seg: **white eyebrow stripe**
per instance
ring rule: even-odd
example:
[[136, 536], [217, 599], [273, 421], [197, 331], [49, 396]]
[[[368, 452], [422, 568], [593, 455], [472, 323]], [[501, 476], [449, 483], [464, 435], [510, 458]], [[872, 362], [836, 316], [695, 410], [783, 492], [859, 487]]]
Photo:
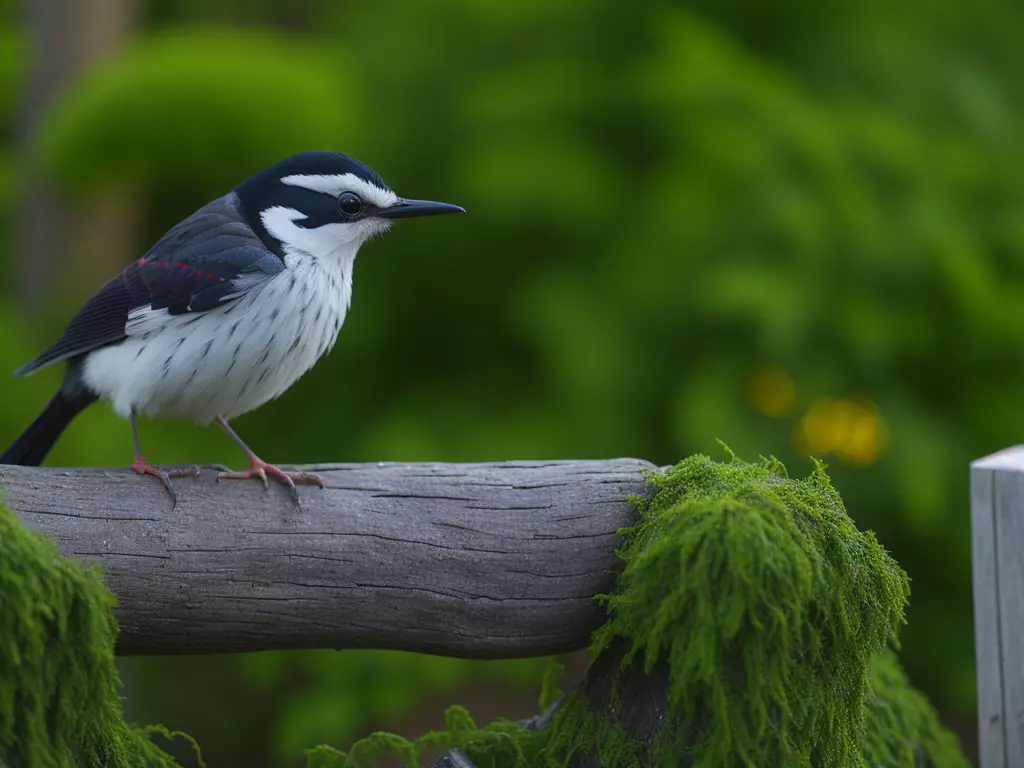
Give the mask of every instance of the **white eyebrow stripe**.
[[352, 192], [358, 195], [367, 202], [380, 208], [385, 208], [392, 205], [398, 200], [394, 192], [371, 183], [351, 173], [326, 175], [299, 174], [282, 177], [282, 183], [307, 189], [316, 192], [337, 196], [346, 191]]

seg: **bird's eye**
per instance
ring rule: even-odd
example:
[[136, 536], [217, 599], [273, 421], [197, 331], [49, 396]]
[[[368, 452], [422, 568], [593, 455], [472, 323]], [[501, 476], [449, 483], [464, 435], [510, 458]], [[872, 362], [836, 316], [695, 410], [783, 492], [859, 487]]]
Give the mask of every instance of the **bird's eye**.
[[355, 194], [350, 192], [346, 192], [341, 194], [338, 200], [338, 205], [340, 213], [348, 217], [352, 217], [356, 216], [362, 211], [363, 203], [361, 199]]

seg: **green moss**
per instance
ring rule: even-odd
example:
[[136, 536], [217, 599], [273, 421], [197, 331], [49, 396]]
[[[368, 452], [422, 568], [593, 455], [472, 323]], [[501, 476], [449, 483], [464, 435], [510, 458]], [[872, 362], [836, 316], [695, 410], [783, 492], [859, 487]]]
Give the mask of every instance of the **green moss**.
[[918, 766], [918, 751], [926, 756], [931, 768], [968, 768], [969, 764], [963, 755], [958, 739], [954, 734], [941, 726], [935, 711], [925, 696], [910, 686], [895, 654], [887, 650], [874, 658], [871, 670], [871, 692], [867, 704], [867, 729], [862, 751], [865, 761], [872, 766]]
[[168, 738], [173, 735], [162, 729], [140, 729], [123, 721], [113, 649], [117, 629], [112, 614], [113, 598], [103, 584], [97, 569], [88, 569], [60, 555], [50, 539], [26, 530], [13, 515], [0, 507], [0, 765], [136, 767], [177, 765], [171, 758], [148, 739], [153, 730]]
[[[871, 535], [855, 529], [821, 466], [806, 480], [790, 480], [779, 463], [716, 463], [700, 455], [649, 478], [657, 490], [651, 501], [637, 500], [640, 522], [625, 532], [621, 555], [625, 565], [613, 595], [605, 596], [610, 618], [594, 637], [595, 655], [586, 683], [566, 695], [553, 718], [541, 729], [502, 719], [480, 729], [461, 706], [447, 711], [445, 728], [411, 741], [389, 733], [374, 733], [345, 752], [322, 746], [307, 752], [308, 768], [362, 768], [385, 754], [398, 754], [407, 766], [417, 766], [425, 756], [458, 747], [481, 768], [632, 768], [642, 765], [876, 767], [967, 768], [955, 736], [942, 728], [926, 698], [910, 687], [892, 652], [908, 595], [908, 578]], [[131, 727], [122, 719], [113, 654], [116, 633], [111, 598], [97, 572], [62, 557], [48, 538], [26, 531], [13, 516], [0, 508], [0, 764], [70, 766], [174, 766], [175, 762], [148, 739], [153, 731], [170, 738], [166, 730]], [[559, 697], [556, 666], [544, 678], [541, 709]]]
[[651, 479], [658, 491], [651, 501], [639, 503], [640, 522], [626, 533], [621, 555], [626, 564], [615, 594], [607, 598], [610, 619], [595, 637], [595, 649], [621, 636], [632, 644], [624, 664], [639, 656], [647, 670], [662, 659], [669, 665], [669, 709], [698, 724], [697, 739], [685, 743], [667, 737], [660, 746], [663, 760], [694, 758], [709, 765], [807, 765], [856, 766], [864, 731], [864, 706], [868, 691], [868, 665], [872, 656], [896, 638], [909, 592], [908, 578], [869, 532], [857, 531], [820, 465], [807, 480], [791, 480], [777, 461], [749, 464], [735, 460], [722, 464], [698, 455]]
[[[589, 701], [578, 691], [570, 695], [550, 732], [531, 730], [518, 723], [501, 720], [479, 729], [463, 707], [451, 707], [446, 716], [446, 730], [428, 733], [412, 741], [389, 733], [376, 733], [356, 743], [347, 753], [323, 745], [307, 752], [307, 768], [366, 768], [385, 755], [401, 755], [409, 767], [421, 765], [424, 756], [457, 746], [480, 768], [563, 768], [581, 755], [578, 747], [564, 747], [562, 736], [579, 732], [592, 717]], [[864, 738], [852, 765], [867, 765], [873, 768], [970, 768], [955, 735], [942, 727], [933, 708], [922, 694], [910, 686], [895, 655], [887, 648], [871, 660]], [[594, 754], [598, 766], [661, 765], [651, 751], [629, 737], [617, 722], [603, 722], [600, 727], [605, 731]], [[733, 761], [700, 763], [701, 768], [736, 765]]]
[[[570, 692], [547, 728], [537, 731], [504, 720], [478, 730], [463, 710], [455, 710], [447, 730], [400, 746], [410, 766], [428, 745], [458, 746], [482, 768], [678, 765], [718, 766], [912, 767], [967, 768], [955, 736], [942, 728], [926, 699], [909, 685], [888, 645], [895, 644], [909, 593], [907, 576], [869, 533], [857, 531], [820, 465], [806, 480], [791, 480], [777, 461], [717, 463], [698, 455], [649, 478], [657, 490], [652, 500], [637, 500], [641, 520], [624, 534], [621, 556], [626, 564], [613, 595], [605, 597], [610, 619], [595, 635], [594, 658], [586, 683]], [[335, 768], [361, 766], [393, 745], [377, 733], [347, 754], [332, 751], [312, 766]]]
[[418, 768], [423, 755], [440, 753], [453, 748], [461, 749], [479, 768], [543, 768], [557, 764], [544, 754], [545, 731], [529, 729], [518, 723], [506, 720], [499, 720], [479, 729], [467, 711], [458, 705], [447, 709], [444, 730], [429, 732], [414, 740], [408, 740], [395, 734], [379, 732], [357, 742], [346, 752], [322, 745], [307, 752], [307, 768], [363, 768], [374, 765], [377, 758], [389, 755], [397, 755], [403, 758], [406, 768]]

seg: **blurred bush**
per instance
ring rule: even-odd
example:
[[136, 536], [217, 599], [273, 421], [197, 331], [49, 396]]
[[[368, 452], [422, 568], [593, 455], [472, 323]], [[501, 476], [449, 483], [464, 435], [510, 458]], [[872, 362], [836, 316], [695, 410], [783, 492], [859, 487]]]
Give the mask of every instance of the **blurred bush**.
[[284, 156], [315, 146], [330, 145], [359, 126], [354, 107], [364, 103], [357, 83], [338, 77], [334, 67], [343, 65], [336, 52], [328, 57], [318, 45], [271, 32], [198, 27], [163, 31], [139, 40], [115, 57], [90, 70], [53, 108], [37, 139], [44, 170], [66, 190], [91, 193], [111, 182], [129, 179], [173, 200], [203, 200], [224, 194], [226, 179], [240, 179]]
[[[925, 0], [900, 5], [844, 0], [827, 7], [791, 0], [766, 8], [745, 1], [636, 6], [603, 0], [554, 4], [456, 0], [442, 5], [314, 3], [290, 20], [271, 4], [255, 3], [246, 18], [293, 26], [290, 32], [213, 25], [243, 13], [236, 3], [169, 2], [153, 23], [161, 27], [87, 75], [55, 105], [35, 145], [45, 168], [77, 196], [130, 177], [146, 197], [148, 239], [266, 163], [302, 148], [339, 149], [370, 163], [402, 194], [464, 204], [470, 216], [404, 224], [359, 257], [353, 310], [334, 352], [278, 402], [238, 421], [240, 432], [270, 460], [460, 460], [637, 455], [665, 465], [723, 439], [741, 455], [774, 454], [794, 467], [808, 453], [826, 455], [835, 484], [861, 527], [873, 527], [914, 581], [902, 658], [911, 676], [950, 715], [968, 713], [974, 704], [966, 466], [971, 459], [1021, 440], [1024, 413], [1017, 403], [1024, 374], [1024, 158], [1019, 147], [1024, 54], [1015, 37], [1024, 10], [990, 1], [955, 12]], [[340, 742], [379, 710], [343, 703], [398, 662], [394, 655], [262, 654], [217, 670], [249, 686], [250, 705], [273, 709], [265, 738], [287, 752], [318, 740]], [[52, 463], [123, 464], [128, 460], [129, 428], [99, 407], [77, 421], [51, 458]], [[172, 423], [146, 423], [141, 437], [158, 462], [233, 460], [231, 443], [215, 432]], [[391, 679], [411, 692], [479, 674], [463, 662], [416, 660], [418, 670]], [[49, 340], [74, 307], [55, 307], [45, 333], [8, 333], [3, 357], [13, 368]], [[12, 436], [50, 392], [11, 382], [0, 424]], [[160, 675], [157, 662], [135, 668], [133, 698]], [[159, 711], [148, 718], [191, 729]]]

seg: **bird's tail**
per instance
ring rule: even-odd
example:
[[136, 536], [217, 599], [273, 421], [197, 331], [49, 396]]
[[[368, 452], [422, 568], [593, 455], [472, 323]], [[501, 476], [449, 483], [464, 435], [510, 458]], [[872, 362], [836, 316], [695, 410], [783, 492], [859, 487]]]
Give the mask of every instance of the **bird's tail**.
[[57, 440], [78, 413], [98, 399], [95, 394], [82, 385], [75, 370], [70, 370], [60, 388], [41, 413], [0, 457], [0, 464], [31, 466], [38, 466], [49, 452]]

